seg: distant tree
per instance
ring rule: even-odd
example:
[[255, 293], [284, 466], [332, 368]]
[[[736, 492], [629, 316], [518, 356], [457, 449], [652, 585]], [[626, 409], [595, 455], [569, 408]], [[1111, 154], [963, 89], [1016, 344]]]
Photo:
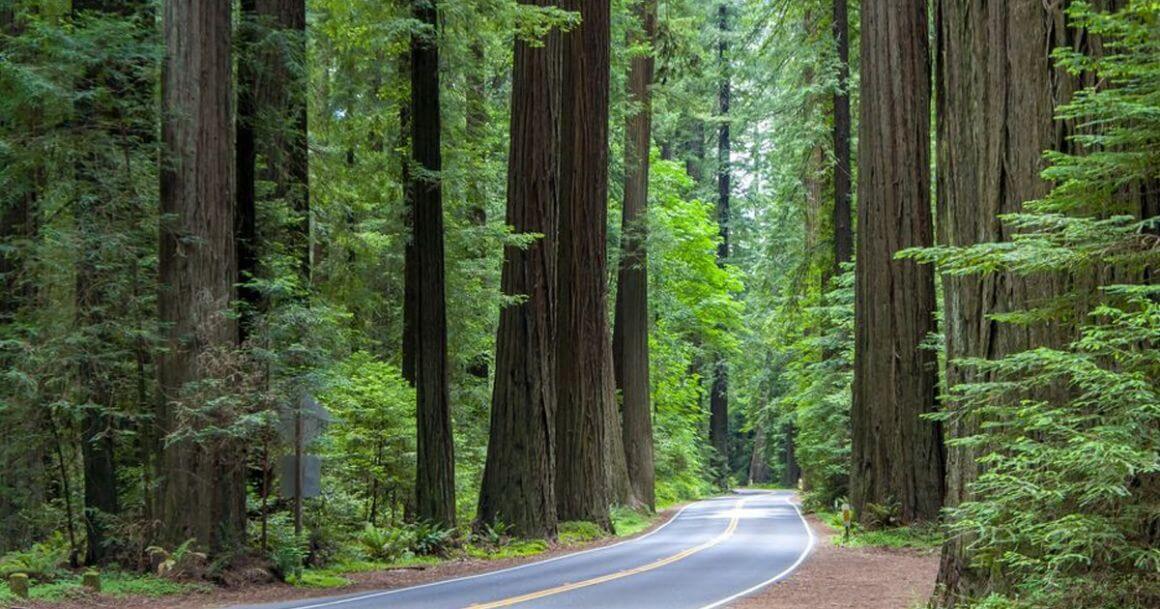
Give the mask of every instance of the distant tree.
[[411, 37], [412, 170], [416, 172], [412, 204], [414, 261], [417, 280], [414, 338], [418, 445], [416, 490], [418, 519], [447, 526], [455, 525], [455, 491], [454, 454], [447, 363], [447, 337], [442, 190], [441, 115], [439, 65], [439, 41], [437, 11], [432, 0], [413, 0], [413, 16], [423, 27]]
[[[627, 119], [625, 155], [625, 194], [623, 206], [621, 253], [619, 270], [613, 343], [616, 384], [622, 395], [623, 436], [628, 475], [635, 497], [651, 508], [655, 507], [655, 480], [650, 397], [648, 336], [649, 318], [647, 263], [647, 212], [652, 123], [652, 87], [655, 60], [652, 47], [633, 57], [629, 69], [629, 98], [640, 107]], [[634, 16], [639, 22], [630, 31], [629, 46], [641, 44], [652, 45], [656, 34], [656, 0], [642, 0], [634, 5]]]
[[[717, 55], [720, 81], [718, 87], [718, 112], [720, 123], [718, 128], [717, 203], [717, 214], [720, 227], [721, 239], [718, 249], [718, 264], [723, 267], [729, 259], [730, 249], [731, 143], [730, 107], [732, 95], [731, 71], [729, 62], [730, 2], [726, 0], [718, 4], [718, 34]], [[729, 414], [728, 361], [722, 354], [716, 354], [712, 374], [713, 382], [710, 397], [710, 440], [719, 455], [721, 484], [726, 484], [729, 468]]]
[[848, 0], [833, 0], [833, 12], [832, 29], [837, 51], [838, 75], [833, 98], [833, 150], [835, 161], [833, 173], [834, 183], [833, 228], [834, 234], [834, 265], [832, 277], [842, 273], [841, 265], [850, 262], [853, 258], [852, 202], [851, 133], [849, 62], [849, 35]]

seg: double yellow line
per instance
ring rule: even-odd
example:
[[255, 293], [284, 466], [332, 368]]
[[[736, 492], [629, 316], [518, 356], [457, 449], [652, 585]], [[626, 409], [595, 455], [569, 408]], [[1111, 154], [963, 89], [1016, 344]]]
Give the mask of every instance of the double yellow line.
[[739, 524], [742, 508], [747, 499], [740, 499], [736, 505], [729, 525], [722, 534], [702, 544], [682, 551], [678, 553], [635, 568], [620, 571], [578, 582], [565, 584], [552, 588], [482, 604], [471, 605], [468, 609], [496, 609], [592, 586], [655, 570], [682, 560], [719, 544], [732, 536]]

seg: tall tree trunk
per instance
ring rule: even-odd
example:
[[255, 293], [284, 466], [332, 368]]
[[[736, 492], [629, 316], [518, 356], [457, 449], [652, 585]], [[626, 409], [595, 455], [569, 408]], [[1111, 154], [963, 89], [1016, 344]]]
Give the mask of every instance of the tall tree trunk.
[[[729, 11], [730, 7], [728, 1], [718, 4], [718, 66], [721, 72], [718, 94], [718, 112], [720, 123], [718, 130], [718, 157], [717, 176], [718, 186], [717, 213], [721, 236], [717, 257], [718, 265], [723, 267], [730, 257], [730, 246], [731, 144], [730, 110], [732, 87], [728, 53], [729, 49], [728, 37], [730, 30]], [[720, 466], [721, 485], [726, 485], [730, 467], [729, 440], [728, 387], [728, 365], [723, 354], [717, 354], [713, 374], [713, 382], [710, 400], [710, 440], [721, 461]]]
[[[651, 509], [655, 508], [655, 481], [650, 394], [648, 337], [647, 216], [652, 110], [651, 91], [655, 61], [651, 49], [648, 54], [635, 57], [631, 61], [628, 80], [630, 99], [641, 106], [628, 118], [626, 128], [625, 166], [626, 170], [622, 223], [622, 253], [620, 259], [613, 344], [616, 384], [622, 395], [623, 439], [628, 475], [634, 496]], [[629, 45], [644, 43], [652, 44], [656, 34], [656, 0], [643, 0], [634, 7], [642, 31], [630, 34]]]
[[455, 525], [455, 490], [454, 457], [447, 364], [447, 347], [441, 163], [441, 120], [437, 10], [432, 0], [413, 0], [413, 17], [425, 27], [411, 38], [411, 57], [412, 155], [417, 172], [413, 197], [414, 259], [417, 277], [415, 343], [415, 372], [417, 396], [418, 440], [416, 491], [416, 506], [419, 519], [450, 527]]
[[751, 454], [748, 477], [750, 484], [765, 484], [772, 481], [772, 476], [767, 459], [767, 436], [764, 427], [757, 426], [755, 433], [753, 450]]
[[[163, 435], [179, 431], [179, 408], [187, 383], [205, 380], [201, 357], [213, 349], [231, 349], [238, 343], [237, 325], [227, 313], [233, 299], [236, 268], [234, 233], [234, 198], [231, 63], [231, 12], [229, 3], [206, 0], [168, 0], [164, 6], [165, 61], [162, 80], [162, 133], [160, 257], [160, 318], [166, 330], [166, 349], [157, 363], [162, 395], [157, 420]], [[202, 443], [185, 436], [168, 439], [161, 460], [162, 483], [160, 503], [163, 541], [174, 544], [193, 538], [214, 550], [229, 549], [244, 541], [245, 522], [244, 447], [235, 439], [221, 438]]]
[[611, 328], [606, 328], [606, 346], [604, 360], [604, 374], [608, 381], [605, 387], [605, 393], [603, 402], [605, 426], [605, 443], [604, 452], [608, 474], [609, 499], [612, 504], [637, 508], [641, 503], [634, 495], [628, 471], [621, 416], [616, 394], [615, 368], [612, 343]]
[[[515, 534], [527, 537], [556, 537], [556, 521], [554, 416], [556, 412], [555, 357], [556, 236], [559, 192], [559, 128], [561, 89], [561, 51], [559, 35], [554, 33], [540, 48], [518, 39], [515, 49], [506, 223], [519, 233], [537, 233], [544, 236], [527, 248], [505, 247], [501, 284], [504, 295], [526, 295], [526, 301], [502, 309], [497, 333], [496, 368], [488, 449], [479, 504], [479, 522], [490, 523], [501, 520], [511, 525]], [[524, 0], [526, 5], [555, 6], [557, 0]]]
[[[240, 29], [240, 46], [236, 155], [237, 195], [237, 239], [239, 282], [239, 296], [251, 313], [261, 307], [260, 297], [254, 289], [243, 284], [259, 276], [260, 253], [257, 247], [262, 239], [280, 239], [295, 260], [299, 291], [308, 290], [311, 277], [311, 253], [306, 90], [306, 0], [241, 0], [243, 22]], [[283, 201], [295, 218], [288, 234], [280, 235], [267, 226], [261, 235], [257, 223], [257, 182], [258, 177], [273, 184], [271, 199]], [[242, 323], [242, 336], [248, 333], [248, 323]], [[257, 164], [260, 158], [264, 162], [260, 172]]]
[[802, 474], [800, 466], [796, 458], [796, 448], [794, 440], [795, 436], [795, 430], [793, 424], [787, 423], [784, 428], [783, 434], [785, 439], [784, 450], [784, 457], [785, 467], [782, 473], [782, 485], [788, 488], [792, 488], [796, 486]]
[[834, 170], [834, 205], [833, 209], [834, 257], [833, 276], [840, 274], [842, 264], [850, 262], [853, 257], [853, 239], [851, 209], [852, 200], [851, 145], [850, 139], [851, 123], [849, 88], [849, 49], [848, 0], [833, 0], [833, 20], [832, 27], [838, 55], [838, 78], [833, 98], [833, 145], [835, 161]]
[[[109, 369], [110, 349], [117, 349], [108, 329], [112, 321], [108, 316], [117, 303], [109, 288], [112, 281], [106, 241], [109, 234], [117, 230], [116, 198], [122, 195], [104, 185], [107, 154], [118, 155], [117, 151], [87, 150], [75, 167], [79, 195], [75, 206], [80, 234], [80, 245], [76, 267], [75, 294], [77, 323], [86, 341], [78, 371], [79, 399], [84, 405], [81, 428], [81, 449], [84, 479], [84, 516], [87, 540], [86, 564], [100, 563], [106, 558], [105, 520], [119, 511], [113, 416], [113, 370]], [[142, 106], [149, 105], [152, 94], [151, 84], [134, 78], [135, 59], [122, 60], [90, 68], [79, 82], [74, 128], [86, 136], [116, 124], [135, 134], [138, 128], [119, 106], [102, 105], [99, 91], [104, 90], [120, 100], [133, 99]], [[74, 19], [86, 14], [106, 19], [130, 19], [143, 17], [148, 4], [139, 0], [74, 0], [72, 7]], [[101, 134], [102, 139], [119, 137], [117, 133]]]
[[903, 248], [930, 246], [933, 240], [930, 201], [930, 66], [926, 0], [862, 0], [862, 96], [860, 130], [856, 280], [856, 343], [852, 430], [851, 500], [859, 515], [866, 514], [865, 505], [899, 502], [902, 522], [936, 519], [942, 502], [945, 460], [940, 426], [921, 418], [936, 409], [937, 354], [921, 346], [927, 335], [936, 330], [934, 276], [930, 267], [893, 258]]
[[[415, 179], [411, 168], [412, 160], [411, 142], [412, 122], [412, 107], [411, 96], [406, 96], [400, 103], [398, 148], [400, 156], [400, 179], [402, 186], [404, 218], [404, 273], [401, 351], [401, 376], [413, 386], [416, 382], [416, 333], [418, 313], [418, 263], [416, 255], [414, 221]], [[411, 58], [409, 53], [399, 56], [400, 80], [410, 84]]]
[[257, 140], [258, 105], [256, 100], [259, 68], [254, 53], [258, 27], [256, 0], [240, 0], [241, 21], [238, 28], [238, 45], [239, 49], [237, 107], [235, 121], [235, 177], [236, 181], [235, 202], [235, 241], [236, 245], [238, 297], [243, 305], [239, 327], [239, 337], [244, 343], [249, 337], [253, 317], [261, 308], [261, 292], [250, 283], [259, 277], [258, 263], [257, 204], [256, 186], [257, 174]]
[[[1065, 144], [1053, 119], [1057, 80], [1068, 78], [1055, 69], [1049, 52], [1064, 41], [1057, 25], [1063, 18], [1058, 7], [1047, 8], [1039, 3], [940, 0], [937, 13], [938, 55], [937, 91], [938, 109], [938, 209], [940, 244], [956, 246], [1011, 240], [1013, 231], [998, 216], [1021, 211], [1023, 202], [1044, 197], [1051, 186], [1039, 176], [1046, 165], [1041, 151], [1060, 148]], [[948, 387], [988, 380], [956, 362], [965, 357], [995, 359], [1041, 345], [1060, 346], [1066, 343], [1067, 332], [1056, 325], [1020, 325], [996, 322], [991, 315], [1024, 308], [1061, 290], [1060, 278], [997, 274], [982, 276], [943, 276]], [[944, 544], [939, 575], [939, 605], [950, 606], [962, 600], [982, 597], [993, 584], [993, 572], [970, 567], [969, 538], [955, 537]], [[968, 486], [978, 477], [980, 448], [948, 447], [946, 504], [954, 507], [970, 497]], [[978, 432], [978, 421], [955, 418], [948, 423], [947, 438], [961, 438]]]
[[[39, 207], [35, 193], [35, 176], [27, 176], [31, 184], [25, 192], [0, 192], [0, 339], [9, 338], [23, 310], [35, 304], [35, 281], [32, 276], [28, 254], [19, 244], [23, 241], [35, 241], [39, 228]], [[0, 446], [0, 461], [6, 463], [4, 476], [0, 476], [0, 554], [32, 544], [32, 531], [16, 516], [28, 505], [40, 505], [44, 499], [42, 480], [46, 459], [38, 439], [20, 447]], [[34, 439], [43, 415], [33, 415], [34, 406], [16, 401], [0, 414], [0, 437]], [[0, 34], [15, 37], [20, 30], [11, 2], [0, 7]], [[9, 352], [0, 351], [0, 369], [8, 370], [14, 363]], [[9, 117], [0, 116], [0, 126], [8, 127]], [[8, 160], [0, 150], [0, 164], [6, 165]], [[0, 37], [0, 54], [4, 51], [4, 40]]]
[[606, 373], [607, 328], [606, 257], [610, 56], [610, 0], [566, 0], [564, 8], [582, 13], [583, 22], [564, 37], [563, 98], [561, 112], [561, 193], [559, 234], [557, 375], [558, 409], [556, 421], [557, 455], [557, 507], [560, 520], [588, 520], [610, 530], [608, 475], [605, 454], [605, 427], [604, 404], [608, 384], [614, 382]]

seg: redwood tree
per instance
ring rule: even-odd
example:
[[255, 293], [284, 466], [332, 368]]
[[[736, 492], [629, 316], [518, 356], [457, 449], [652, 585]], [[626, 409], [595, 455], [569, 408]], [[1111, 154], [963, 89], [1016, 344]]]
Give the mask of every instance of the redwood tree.
[[[721, 72], [718, 93], [718, 111], [720, 123], [718, 130], [718, 166], [717, 171], [718, 189], [717, 212], [721, 235], [721, 241], [718, 248], [718, 264], [724, 267], [730, 255], [729, 227], [730, 222], [731, 168], [731, 139], [730, 108], [732, 92], [728, 53], [729, 49], [728, 36], [730, 28], [729, 13], [729, 2], [725, 0], [718, 5], [718, 67]], [[710, 442], [719, 454], [722, 483], [727, 480], [729, 463], [728, 367], [724, 355], [718, 353], [714, 362], [713, 381], [710, 398]]]
[[885, 505], [897, 500], [903, 523], [937, 518], [943, 495], [944, 454], [940, 426], [922, 418], [936, 409], [937, 354], [921, 344], [936, 329], [934, 271], [912, 261], [893, 258], [903, 248], [930, 246], [933, 240], [930, 201], [930, 65], [926, 0], [864, 0], [862, 10], [862, 64], [856, 276], [855, 378], [851, 417], [852, 433], [851, 500], [858, 514], [865, 516], [867, 504]]
[[564, 36], [563, 95], [561, 114], [561, 186], [558, 265], [557, 412], [557, 477], [556, 482], [558, 515], [561, 520], [588, 520], [610, 529], [608, 470], [605, 455], [605, 428], [604, 403], [610, 382], [605, 363], [609, 343], [607, 336], [606, 238], [607, 226], [609, 85], [610, 77], [610, 0], [567, 0], [563, 8], [582, 13], [582, 24]]
[[[630, 99], [640, 107], [627, 119], [625, 155], [625, 192], [622, 213], [622, 250], [619, 267], [613, 344], [616, 384], [622, 395], [623, 440], [628, 475], [634, 497], [650, 508], [655, 508], [655, 484], [649, 378], [647, 260], [646, 243], [649, 160], [652, 125], [651, 90], [655, 61], [651, 48], [647, 53], [639, 54], [631, 60], [628, 79]], [[642, 30], [631, 30], [629, 45], [653, 43], [656, 33], [656, 0], [641, 0], [633, 9]]]
[[[560, 35], [552, 33], [542, 47], [517, 39], [514, 61], [506, 223], [518, 232], [544, 235], [527, 248], [506, 246], [501, 281], [504, 295], [524, 295], [526, 300], [502, 309], [498, 327], [489, 443], [480, 497], [479, 520], [484, 523], [502, 521], [512, 526], [514, 533], [527, 537], [555, 537], [556, 527], [554, 419], [556, 408], [554, 317], [556, 289], [556, 235], [559, 191]], [[556, 0], [524, 0], [525, 5], [556, 6]]]
[[[244, 284], [258, 276], [259, 239], [276, 237], [273, 227], [257, 226], [258, 202], [256, 183], [259, 178], [273, 184], [271, 199], [284, 201], [293, 216], [291, 229], [281, 239], [296, 262], [299, 287], [305, 289], [310, 280], [311, 263], [306, 88], [306, 0], [241, 0], [243, 21], [241, 28], [237, 129], [237, 213], [239, 282]], [[252, 308], [258, 308], [259, 296], [253, 289], [242, 285], [239, 295]]]
[[834, 190], [833, 224], [834, 238], [834, 267], [832, 272], [835, 277], [840, 273], [842, 264], [850, 262], [853, 257], [852, 203], [851, 144], [850, 140], [851, 122], [849, 87], [849, 43], [848, 0], [833, 0], [833, 17], [832, 28], [836, 46], [838, 62], [838, 77], [833, 98], [833, 114]]
[[[1043, 198], [1051, 186], [1039, 176], [1046, 165], [1041, 152], [1064, 146], [1053, 118], [1057, 84], [1065, 84], [1067, 76], [1056, 72], [1048, 52], [1064, 40], [1052, 24], [1061, 17], [1057, 8], [1045, 8], [1041, 3], [943, 0], [939, 2], [937, 100], [939, 245], [961, 246], [1011, 240], [1013, 231], [998, 216], [1022, 211], [1022, 202]], [[948, 386], [989, 381], [957, 361], [963, 358], [998, 358], [1038, 346], [1061, 346], [1068, 338], [1059, 324], [1020, 325], [997, 322], [991, 315], [1024, 308], [1049, 296], [1061, 286], [1050, 277], [1023, 277], [1007, 274], [949, 275], [943, 276]], [[961, 596], [979, 597], [991, 585], [990, 569], [971, 569], [968, 551], [969, 539], [955, 537], [944, 545], [939, 577], [942, 603], [950, 605]], [[946, 503], [955, 507], [969, 497], [968, 486], [979, 476], [979, 449], [966, 446], [948, 447]], [[947, 437], [964, 437], [978, 432], [978, 422], [956, 418], [948, 421]]]
[[447, 338], [441, 173], [441, 120], [437, 10], [432, 0], [413, 0], [412, 9], [414, 18], [423, 25], [422, 30], [412, 35], [411, 46], [412, 160], [416, 172], [413, 190], [412, 207], [414, 266], [417, 275], [414, 336], [418, 442], [416, 492], [417, 517], [448, 527], [455, 524], [454, 444], [452, 434], [447, 364]]
[[161, 465], [160, 514], [164, 542], [176, 544], [191, 538], [215, 550], [229, 549], [244, 541], [245, 520], [244, 453], [239, 440], [225, 433], [202, 428], [202, 424], [182, 416], [182, 411], [201, 405], [184, 402], [191, 384], [210, 381], [202, 358], [234, 348], [238, 340], [237, 323], [227, 314], [235, 294], [234, 202], [231, 43], [231, 4], [208, 0], [168, 0], [164, 5], [165, 64], [162, 81], [162, 138], [159, 314], [166, 331], [166, 345], [157, 365], [162, 396], [157, 419], [162, 434], [172, 434], [164, 444]]

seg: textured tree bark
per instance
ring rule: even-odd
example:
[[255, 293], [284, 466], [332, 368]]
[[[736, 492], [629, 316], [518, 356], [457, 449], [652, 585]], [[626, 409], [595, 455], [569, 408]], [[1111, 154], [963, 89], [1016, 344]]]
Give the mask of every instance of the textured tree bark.
[[797, 486], [798, 482], [802, 475], [800, 466], [796, 459], [795, 430], [793, 424], [786, 424], [783, 432], [785, 440], [784, 449], [784, 455], [785, 467], [782, 473], [782, 485], [788, 488], [793, 488]]
[[[961, 246], [1012, 239], [1012, 232], [997, 217], [1021, 211], [1023, 202], [1043, 197], [1051, 186], [1039, 176], [1046, 165], [1041, 152], [1067, 145], [1053, 117], [1055, 102], [1069, 95], [1070, 78], [1056, 70], [1048, 53], [1064, 41], [1062, 7], [1029, 2], [940, 1], [937, 10], [938, 192], [939, 239], [942, 244]], [[985, 276], [943, 276], [946, 335], [947, 381], [949, 386], [986, 380], [955, 361], [965, 357], [994, 359], [1038, 346], [1062, 346], [1071, 332], [1058, 324], [1019, 326], [990, 320], [993, 314], [1019, 309], [1064, 290], [1066, 278], [1055, 276], [1016, 277], [1005, 273]], [[952, 538], [943, 546], [937, 604], [950, 607], [967, 598], [980, 598], [997, 583], [989, 570], [970, 568], [967, 547], [971, 539]], [[979, 476], [979, 448], [948, 447], [946, 504], [954, 507], [969, 498], [968, 485]], [[947, 424], [948, 439], [976, 433], [979, 422], [955, 417]]]
[[[647, 218], [649, 160], [652, 125], [651, 90], [655, 60], [650, 50], [649, 54], [632, 58], [629, 72], [629, 96], [640, 108], [627, 119], [625, 157], [625, 193], [622, 216], [622, 252], [619, 265], [613, 345], [616, 384], [622, 395], [623, 439], [628, 477], [635, 497], [651, 509], [655, 508], [655, 480], [650, 397], [648, 333]], [[635, 5], [635, 15], [642, 29], [640, 33], [630, 35], [629, 44], [652, 43], [656, 34], [656, 0], [645, 0]]]
[[615, 382], [606, 374], [607, 328], [606, 249], [608, 173], [608, 136], [610, 61], [610, 0], [566, 0], [564, 9], [582, 12], [583, 24], [564, 36], [563, 95], [561, 114], [561, 189], [559, 237], [557, 375], [558, 409], [556, 420], [557, 470], [556, 484], [558, 515], [561, 520], [588, 520], [610, 530], [608, 470], [605, 453], [605, 398], [608, 384]]
[[[718, 43], [718, 64], [722, 74], [718, 92], [718, 113], [721, 122], [718, 131], [718, 157], [717, 174], [718, 188], [717, 213], [721, 236], [717, 257], [719, 266], [724, 266], [730, 257], [729, 231], [731, 217], [730, 206], [731, 184], [731, 138], [730, 109], [732, 90], [728, 56], [729, 46], [727, 38], [730, 30], [729, 2], [721, 2], [718, 7], [718, 27], [720, 39]], [[728, 366], [723, 355], [717, 354], [714, 364], [713, 381], [710, 399], [710, 440], [721, 461], [719, 465], [720, 483], [726, 484], [730, 467], [728, 405]]]
[[611, 328], [606, 328], [606, 346], [604, 360], [604, 374], [608, 381], [606, 385], [603, 403], [605, 426], [605, 445], [604, 450], [608, 471], [609, 499], [612, 504], [636, 508], [642, 503], [634, 496], [628, 472], [620, 410], [616, 394], [615, 368], [612, 343]]
[[937, 356], [920, 344], [936, 328], [934, 276], [931, 267], [893, 258], [903, 248], [930, 246], [933, 240], [930, 201], [930, 66], [926, 0], [862, 0], [862, 94], [860, 131], [856, 281], [856, 343], [852, 430], [851, 500], [859, 515], [866, 515], [865, 505], [899, 502], [902, 522], [936, 519], [942, 502], [945, 460], [940, 426], [920, 418], [936, 409]]
[[772, 475], [766, 456], [768, 442], [764, 427], [756, 427], [754, 442], [754, 446], [750, 461], [748, 476], [750, 484], [764, 484], [772, 481]]
[[[526, 249], [506, 246], [501, 281], [504, 295], [526, 295], [526, 301], [502, 309], [498, 328], [489, 444], [479, 502], [479, 521], [486, 524], [501, 521], [512, 526], [515, 534], [531, 538], [554, 538], [556, 534], [555, 458], [554, 423], [556, 408], [555, 359], [556, 238], [559, 189], [559, 128], [561, 89], [561, 51], [559, 34], [551, 34], [544, 47], [534, 47], [523, 41], [516, 42], [513, 72], [512, 109], [506, 223], [519, 233], [537, 233], [544, 236]], [[556, 6], [556, 0], [524, 0], [527, 5]]]
[[[201, 0], [167, 1], [164, 5], [164, 36], [167, 49], [162, 78], [162, 135], [160, 257], [160, 318], [166, 330], [166, 349], [157, 362], [162, 397], [157, 419], [163, 437], [181, 426], [175, 406], [187, 384], [205, 379], [198, 357], [215, 348], [231, 348], [238, 343], [237, 325], [226, 313], [234, 297], [237, 260], [235, 254], [231, 47], [231, 12], [229, 3]], [[245, 541], [244, 446], [234, 438], [202, 443], [186, 438], [174, 438], [165, 445], [161, 459], [161, 538], [166, 544], [180, 544], [191, 537], [214, 550], [229, 549]]]
[[834, 259], [833, 276], [841, 274], [841, 264], [851, 262], [853, 255], [853, 237], [851, 211], [852, 184], [850, 131], [851, 121], [849, 91], [849, 49], [848, 0], [833, 0], [833, 30], [838, 56], [838, 80], [833, 98], [834, 123], [833, 128], [833, 144], [835, 160], [834, 171], [834, 205], [833, 209]]
[[[403, 222], [405, 233], [404, 256], [403, 317], [401, 344], [401, 376], [414, 387], [416, 380], [416, 332], [418, 312], [417, 307], [418, 281], [419, 279], [415, 246], [414, 217], [415, 181], [411, 167], [411, 140], [412, 120], [411, 101], [409, 95], [401, 104], [399, 110], [399, 135], [398, 148], [400, 152], [400, 179], [403, 189]], [[411, 59], [408, 52], [399, 57], [401, 79], [409, 84], [411, 68]]]
[[412, 7], [414, 18], [426, 27], [411, 38], [411, 59], [412, 151], [415, 170], [420, 172], [415, 178], [413, 198], [414, 258], [417, 277], [415, 331], [415, 372], [417, 399], [417, 447], [416, 507], [418, 519], [450, 527], [455, 525], [454, 443], [452, 434], [447, 364], [445, 277], [441, 175], [441, 119], [437, 16], [436, 8], [431, 0], [413, 0]]

